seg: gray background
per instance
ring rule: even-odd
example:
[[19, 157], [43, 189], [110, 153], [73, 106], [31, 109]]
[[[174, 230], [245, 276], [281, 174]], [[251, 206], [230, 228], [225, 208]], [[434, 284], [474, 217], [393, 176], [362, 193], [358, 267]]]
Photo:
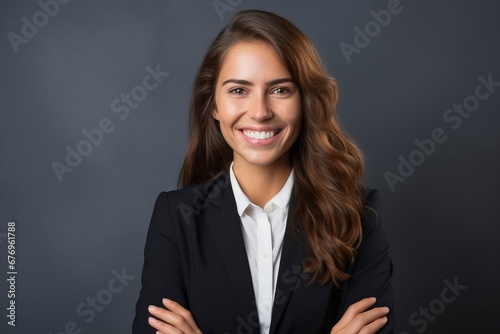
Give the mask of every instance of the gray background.
[[[36, 1], [5, 0], [1, 8], [0, 186], [0, 240], [2, 277], [6, 276], [7, 221], [17, 222], [17, 327], [6, 326], [7, 288], [5, 278], [0, 279], [1, 333], [64, 333], [65, 325], [73, 321], [82, 333], [129, 333], [139, 289], [144, 241], [155, 198], [160, 191], [174, 189], [188, 138], [188, 110], [193, 78], [210, 41], [238, 10], [256, 8], [273, 11], [290, 19], [312, 39], [331, 74], [338, 79], [341, 91], [339, 115], [343, 128], [363, 150], [367, 159], [366, 186], [381, 189], [384, 205], [383, 213], [392, 247], [398, 322], [397, 333], [474, 333], [498, 331], [499, 264], [499, 190], [500, 150], [499, 114], [500, 88], [490, 94], [455, 131], [443, 118], [445, 111], [475, 93], [479, 75], [500, 82], [499, 3], [494, 1], [400, 1], [402, 10], [347, 62], [339, 43], [354, 44], [355, 27], [363, 28], [374, 19], [370, 12], [386, 9], [390, 1], [283, 1], [219, 0], [229, 6], [218, 14], [213, 1], [148, 0], [144, 1], [74, 1], [59, 6], [59, 11], [15, 52], [7, 36], [11, 32], [22, 36], [23, 16], [33, 23], [33, 15], [42, 10]], [[55, 161], [65, 163], [67, 144], [74, 149], [84, 137], [81, 131], [95, 129], [103, 118], [108, 118], [115, 127], [60, 183], [51, 165]], [[388, 171], [397, 173], [399, 155], [407, 159], [417, 147], [413, 140], [429, 138], [434, 128], [442, 128], [447, 138], [392, 192], [383, 174]], [[170, 73], [124, 120], [109, 107], [113, 101], [142, 83], [146, 66]], [[98, 295], [107, 303], [92, 320], [77, 313], [77, 306]], [[450, 304], [439, 301], [446, 283], [455, 281], [468, 287]], [[135, 277], [117, 294], [107, 291], [114, 270]], [[432, 306], [437, 315], [433, 318], [411, 323], [409, 317], [421, 307]]]

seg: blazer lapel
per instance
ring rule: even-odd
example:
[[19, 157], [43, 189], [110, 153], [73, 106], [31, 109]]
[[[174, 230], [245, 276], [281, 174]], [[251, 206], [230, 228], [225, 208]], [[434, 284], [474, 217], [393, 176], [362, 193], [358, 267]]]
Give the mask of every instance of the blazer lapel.
[[[252, 280], [243, 238], [242, 234], [240, 217], [239, 217], [228, 173], [223, 176], [219, 178], [210, 191], [213, 196], [208, 195], [209, 201], [215, 208], [207, 213], [207, 220], [209, 223], [210, 230], [219, 251], [220, 255], [223, 260], [231, 281], [235, 292], [243, 311], [241, 315], [242, 319], [258, 319], [258, 313], [256, 307]], [[254, 328], [259, 332], [258, 320]], [[250, 321], [251, 326], [256, 321]]]
[[292, 217], [296, 206], [296, 198], [292, 192], [288, 214], [287, 223], [284, 237], [278, 277], [272, 314], [270, 333], [275, 333], [276, 330], [290, 299], [291, 295], [296, 290], [299, 279], [309, 279], [307, 274], [302, 274], [302, 265], [306, 258], [306, 252], [294, 236]]

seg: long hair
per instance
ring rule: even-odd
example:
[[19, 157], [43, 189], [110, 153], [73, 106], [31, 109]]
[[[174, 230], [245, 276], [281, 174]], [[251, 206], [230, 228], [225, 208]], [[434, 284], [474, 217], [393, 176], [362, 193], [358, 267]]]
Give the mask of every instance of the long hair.
[[232, 150], [223, 137], [217, 122], [212, 116], [215, 105], [215, 87], [220, 69], [228, 50], [237, 43], [251, 41], [264, 41], [273, 47], [300, 89], [302, 106], [302, 130], [291, 149], [292, 162], [294, 170], [294, 191], [297, 203], [293, 218], [294, 230], [305, 243], [309, 253], [308, 261], [303, 266], [304, 272], [311, 274], [312, 281], [322, 284], [332, 281], [339, 288], [349, 276], [347, 269], [354, 260], [362, 237], [361, 219], [363, 214], [365, 195], [361, 182], [363, 171], [363, 157], [359, 150], [340, 129], [336, 114], [336, 107], [338, 99], [338, 87], [335, 79], [329, 76], [311, 42], [299, 29], [286, 19], [268, 12], [252, 10], [237, 13], [211, 44], [195, 80], [191, 111], [191, 136], [179, 179], [180, 186], [206, 182], [226, 173], [233, 158]]

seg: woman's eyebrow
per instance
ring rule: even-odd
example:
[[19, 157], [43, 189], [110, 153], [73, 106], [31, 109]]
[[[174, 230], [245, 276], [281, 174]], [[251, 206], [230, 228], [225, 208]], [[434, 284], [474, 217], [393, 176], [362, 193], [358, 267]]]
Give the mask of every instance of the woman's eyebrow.
[[[246, 86], [253, 86], [253, 83], [249, 81], [240, 79], [228, 79], [222, 83], [222, 86], [227, 85], [225, 84], [233, 83]], [[266, 86], [271, 86], [287, 82], [291, 82], [295, 84], [297, 82], [291, 78], [278, 78], [280, 79], [275, 79], [270, 81], [266, 83]]]
[[250, 82], [246, 80], [236, 79], [228, 79], [222, 83], [222, 86], [227, 85], [225, 84], [233, 83], [246, 86], [252, 86], [254, 85]]
[[290, 78], [280, 78], [271, 81], [267, 83], [266, 82], [266, 86], [271, 86], [283, 83], [290, 82], [296, 84], [296, 81], [294, 79]]

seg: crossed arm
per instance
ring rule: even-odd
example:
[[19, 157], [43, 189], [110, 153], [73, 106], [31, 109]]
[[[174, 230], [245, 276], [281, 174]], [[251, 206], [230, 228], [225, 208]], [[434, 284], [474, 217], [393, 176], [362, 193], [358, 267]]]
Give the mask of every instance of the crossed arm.
[[[370, 334], [375, 333], [385, 325], [388, 319], [386, 315], [390, 310], [386, 307], [379, 307], [367, 310], [374, 305], [377, 299], [373, 298], [366, 298], [351, 305], [346, 311], [338, 323], [331, 330], [330, 334]], [[148, 310], [152, 316], [148, 320], [149, 324], [158, 331], [157, 334], [203, 334], [197, 325], [189, 311], [174, 301], [167, 299], [163, 299], [163, 303], [164, 307], [149, 306]]]

